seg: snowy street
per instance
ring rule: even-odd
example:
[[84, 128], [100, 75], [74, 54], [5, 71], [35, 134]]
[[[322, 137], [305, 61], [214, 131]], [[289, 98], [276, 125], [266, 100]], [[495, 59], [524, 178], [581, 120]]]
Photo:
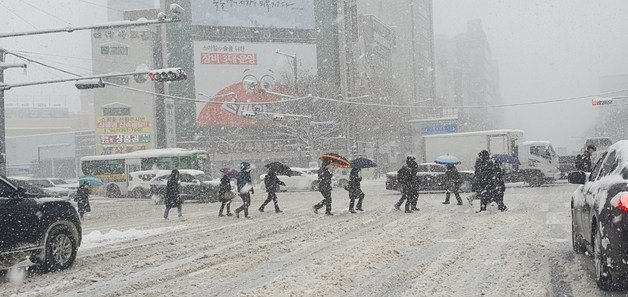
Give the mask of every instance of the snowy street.
[[571, 249], [570, 232], [569, 197], [575, 186], [565, 184], [540, 188], [509, 188], [505, 197], [510, 210], [500, 214], [494, 205], [487, 213], [475, 214], [479, 206], [442, 205], [444, 194], [421, 194], [419, 213], [407, 214], [394, 210], [392, 206], [400, 194], [384, 190], [382, 183], [368, 182], [365, 186], [365, 213], [351, 214], [347, 211], [347, 191], [334, 191], [334, 216], [314, 215], [309, 207], [320, 200], [319, 193], [280, 193], [279, 198], [284, 214], [275, 214], [270, 206], [264, 214], [256, 211], [263, 198], [261, 193], [256, 194], [251, 208], [253, 219], [217, 218], [218, 205], [187, 203], [184, 207], [185, 222], [174, 219], [177, 211], [172, 211], [169, 223], [161, 219], [163, 207], [153, 205], [147, 200], [111, 200], [97, 197], [92, 200], [93, 213], [84, 221], [84, 239], [75, 265], [69, 270], [56, 273], [29, 275], [21, 285], [14, 285], [5, 279], [0, 286], [0, 295], [29, 296], [136, 296], [178, 295], [217, 296], [304, 296], [465, 296], [607, 296], [597, 289], [592, 277], [591, 260], [584, 256], [575, 256]]

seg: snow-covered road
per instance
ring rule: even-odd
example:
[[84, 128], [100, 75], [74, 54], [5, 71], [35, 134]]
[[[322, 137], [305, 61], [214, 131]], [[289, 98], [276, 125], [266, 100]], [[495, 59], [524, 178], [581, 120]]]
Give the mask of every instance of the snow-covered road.
[[254, 196], [251, 220], [217, 217], [218, 205], [189, 203], [184, 206], [185, 221], [172, 220], [166, 223], [161, 219], [163, 208], [144, 200], [119, 200], [93, 199], [93, 212], [83, 223], [84, 242], [73, 269], [56, 273], [29, 275], [22, 284], [0, 282], [0, 296], [285, 296], [608, 296], [614, 295], [598, 291], [593, 279], [590, 259], [571, 251], [569, 201], [573, 186], [565, 184], [540, 188], [509, 187], [506, 196], [507, 212], [501, 213], [494, 207], [485, 213], [475, 214], [479, 206], [441, 205], [445, 194], [421, 194], [419, 213], [409, 214], [395, 211], [392, 206], [400, 194], [384, 190], [383, 183], [365, 184], [365, 213], [351, 214], [347, 212], [347, 191], [334, 191], [334, 216], [313, 215], [310, 207], [321, 199], [318, 193], [280, 193], [279, 198], [284, 214], [275, 214], [270, 206], [263, 215], [256, 210], [264, 198], [261, 193]]

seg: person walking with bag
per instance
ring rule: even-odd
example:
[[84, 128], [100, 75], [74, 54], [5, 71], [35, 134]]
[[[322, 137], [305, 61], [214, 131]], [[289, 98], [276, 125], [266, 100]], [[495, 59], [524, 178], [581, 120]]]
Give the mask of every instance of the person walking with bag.
[[164, 220], [168, 220], [169, 213], [172, 208], [177, 208], [178, 218], [183, 220], [182, 207], [183, 202], [180, 195], [179, 182], [179, 172], [177, 169], [173, 169], [168, 179], [166, 187], [165, 199], [165, 203]]
[[245, 218], [250, 218], [249, 215], [248, 209], [251, 203], [251, 194], [254, 194], [254, 190], [250, 173], [252, 170], [251, 164], [245, 161], [240, 164], [241, 171], [237, 174], [236, 178], [237, 182], [237, 189], [240, 196], [243, 202], [241, 206], [235, 210], [236, 217], [239, 218], [239, 213], [244, 211]]
[[278, 205], [277, 197], [276, 192], [280, 190], [281, 185], [285, 186], [285, 183], [279, 180], [275, 171], [271, 169], [267, 174], [264, 179], [265, 188], [268, 195], [267, 199], [263, 203], [258, 210], [263, 213], [266, 205], [272, 201], [274, 203], [275, 213], [282, 213]]
[[223, 217], [223, 211], [226, 205], [227, 212], [226, 216], [231, 216], [233, 215], [230, 210], [230, 205], [232, 200], [235, 195], [232, 191], [231, 181], [234, 176], [228, 172], [225, 172], [222, 177], [220, 182], [219, 191], [219, 202], [221, 202], [221, 206], [219, 212], [219, 217]]

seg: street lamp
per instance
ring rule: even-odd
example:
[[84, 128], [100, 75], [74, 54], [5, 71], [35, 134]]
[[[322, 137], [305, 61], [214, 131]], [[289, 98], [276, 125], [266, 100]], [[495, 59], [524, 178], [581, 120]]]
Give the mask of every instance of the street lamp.
[[294, 92], [298, 97], [298, 63], [297, 54], [289, 54], [282, 52], [278, 49], [275, 53], [289, 58], [293, 60], [294, 80]]

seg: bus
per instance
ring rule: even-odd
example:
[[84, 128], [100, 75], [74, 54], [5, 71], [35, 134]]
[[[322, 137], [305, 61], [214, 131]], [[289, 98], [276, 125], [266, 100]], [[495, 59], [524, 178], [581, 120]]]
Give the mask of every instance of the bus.
[[81, 172], [83, 176], [94, 176], [100, 179], [104, 182], [104, 187], [107, 197], [114, 198], [122, 197], [128, 195], [129, 173], [138, 171], [157, 170], [189, 169], [200, 170], [207, 172], [210, 170], [209, 165], [208, 153], [203, 150], [193, 150], [175, 148], [171, 149], [159, 149], [145, 150], [121, 154], [91, 156], [81, 157], [80, 162]]

